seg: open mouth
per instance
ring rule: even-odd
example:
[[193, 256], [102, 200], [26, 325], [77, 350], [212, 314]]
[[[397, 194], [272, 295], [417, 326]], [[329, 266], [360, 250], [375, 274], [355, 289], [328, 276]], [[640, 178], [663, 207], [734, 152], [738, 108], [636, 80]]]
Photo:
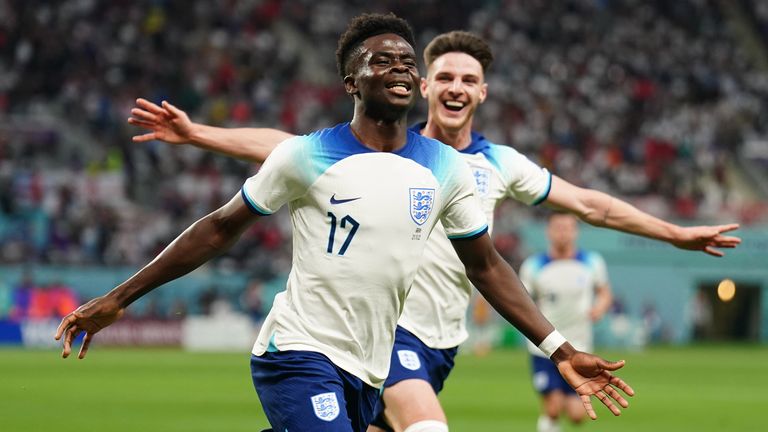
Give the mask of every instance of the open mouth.
[[403, 95], [405, 96], [410, 95], [411, 89], [411, 85], [404, 81], [396, 81], [386, 85], [386, 88], [399, 95]]
[[467, 105], [463, 102], [452, 100], [447, 100], [449, 101], [444, 101], [443, 104], [445, 108], [451, 111], [457, 112], [462, 110], [462, 109]]

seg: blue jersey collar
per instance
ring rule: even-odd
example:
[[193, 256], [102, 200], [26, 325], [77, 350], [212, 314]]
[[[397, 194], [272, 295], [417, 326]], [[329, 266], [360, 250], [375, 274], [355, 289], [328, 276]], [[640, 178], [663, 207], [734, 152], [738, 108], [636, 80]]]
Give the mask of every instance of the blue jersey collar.
[[[471, 154], [475, 154], [480, 153], [490, 147], [490, 142], [482, 135], [472, 130], [471, 135], [471, 140], [470, 145], [463, 149], [458, 151], [462, 153]], [[426, 122], [419, 122], [408, 128], [419, 135], [426, 125]]]

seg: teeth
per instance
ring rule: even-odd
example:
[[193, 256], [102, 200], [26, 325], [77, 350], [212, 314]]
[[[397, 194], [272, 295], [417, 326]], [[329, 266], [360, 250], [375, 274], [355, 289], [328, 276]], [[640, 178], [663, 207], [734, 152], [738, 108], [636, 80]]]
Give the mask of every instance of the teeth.
[[396, 83], [394, 83], [389, 86], [389, 88], [400, 87], [407, 89], [409, 89], [408, 88], [407, 84], [400, 82]]
[[463, 108], [464, 104], [464, 103], [457, 101], [446, 101], [445, 104], [447, 107], [456, 108]]

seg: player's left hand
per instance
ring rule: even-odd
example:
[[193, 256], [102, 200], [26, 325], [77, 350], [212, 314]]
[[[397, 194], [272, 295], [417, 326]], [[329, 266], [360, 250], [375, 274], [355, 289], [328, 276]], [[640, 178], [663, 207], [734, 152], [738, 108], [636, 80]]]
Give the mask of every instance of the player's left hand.
[[723, 233], [729, 232], [739, 228], [739, 224], [725, 224], [727, 225], [707, 226], [681, 227], [675, 238], [671, 243], [676, 247], [687, 250], [695, 250], [702, 251], [713, 256], [721, 257], [725, 254], [716, 248], [734, 248], [741, 243], [741, 239], [738, 237], [723, 235]]
[[621, 414], [620, 409], [615, 405], [614, 401], [624, 408], [629, 406], [628, 401], [618, 392], [617, 388], [629, 396], [634, 396], [634, 390], [620, 378], [614, 376], [611, 372], [619, 369], [625, 365], [625, 360], [611, 362], [591, 354], [578, 351], [568, 359], [557, 363], [558, 370], [565, 380], [574, 388], [581, 398], [588, 415], [593, 421], [597, 416], [591, 402], [591, 396], [595, 396], [616, 416]]

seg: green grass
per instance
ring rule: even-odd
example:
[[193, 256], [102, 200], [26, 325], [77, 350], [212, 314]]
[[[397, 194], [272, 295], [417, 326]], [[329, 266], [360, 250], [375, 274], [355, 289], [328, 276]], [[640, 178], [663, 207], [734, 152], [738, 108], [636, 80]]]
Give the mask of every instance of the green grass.
[[[187, 353], [173, 350], [108, 350], [97, 347], [92, 349], [87, 360], [60, 359], [57, 352], [0, 348], [0, 429], [11, 432], [24, 431], [164, 431], [257, 431], [267, 426], [249, 377], [248, 353], [226, 354]], [[768, 409], [768, 346], [704, 346], [680, 348], [656, 348], [641, 352], [603, 354], [611, 358], [626, 358], [629, 364], [620, 374], [638, 391], [621, 417], [613, 417], [604, 407], [598, 407], [599, 420], [580, 428], [566, 427], [565, 431], [712, 431], [761, 430], [764, 423], [762, 410]], [[441, 397], [453, 432], [533, 431], [539, 403], [529, 383], [527, 356], [521, 351], [498, 351], [484, 359], [461, 355]]]

